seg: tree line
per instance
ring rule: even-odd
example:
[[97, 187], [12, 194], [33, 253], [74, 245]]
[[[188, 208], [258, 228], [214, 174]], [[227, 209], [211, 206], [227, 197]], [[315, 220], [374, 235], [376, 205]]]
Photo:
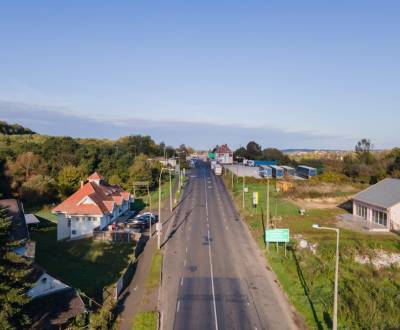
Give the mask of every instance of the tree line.
[[180, 152], [174, 148], [163, 143], [158, 144], [149, 136], [134, 135], [123, 137], [117, 140], [93, 139], [83, 139], [67, 137], [37, 135], [10, 135], [0, 136], [0, 196], [5, 197], [13, 196], [22, 199], [27, 206], [54, 203], [68, 196], [79, 188], [80, 181], [86, 179], [88, 175], [96, 171], [100, 174], [111, 184], [118, 184], [131, 192], [133, 181], [148, 181], [155, 187], [160, 173], [161, 165], [158, 161], [150, 160], [160, 156], [171, 157], [177, 155], [185, 158], [185, 152], [190, 152], [190, 148], [182, 145], [178, 148]]
[[276, 148], [267, 148], [263, 149], [260, 144], [254, 141], [250, 141], [245, 147], [241, 147], [234, 151], [234, 158], [239, 161], [243, 159], [264, 160], [275, 160], [281, 165], [290, 165], [295, 166], [299, 164], [311, 166], [320, 169], [321, 173], [325, 172], [322, 177], [330, 181], [340, 182], [341, 181], [350, 181], [368, 184], [373, 184], [387, 177], [400, 178], [400, 148], [380, 151], [374, 150], [374, 146], [370, 139], [364, 138], [357, 142], [353, 151], [348, 151], [345, 156], [334, 159], [329, 157], [311, 158], [304, 158], [295, 160], [286, 155]]

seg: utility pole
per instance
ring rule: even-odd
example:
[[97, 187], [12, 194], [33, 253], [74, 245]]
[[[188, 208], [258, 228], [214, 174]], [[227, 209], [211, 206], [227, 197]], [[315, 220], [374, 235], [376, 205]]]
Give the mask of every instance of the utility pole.
[[233, 178], [234, 180], [233, 175], [233, 171], [231, 171], [231, 175], [232, 181], [231, 183], [232, 189], [233, 190], [234, 181]]
[[242, 194], [242, 206], [244, 210], [245, 206], [245, 176], [243, 176], [243, 180], [242, 181], [243, 185]]
[[169, 170], [169, 187], [170, 203], [170, 210], [172, 213], [173, 208], [172, 197], [172, 183], [171, 170]]
[[[267, 204], [266, 208], [267, 212], [267, 217], [266, 230], [270, 229], [269, 228], [269, 223], [270, 211], [269, 209], [270, 205], [269, 198], [270, 192], [269, 183], [269, 179], [267, 179]], [[268, 251], [269, 249], [269, 242], [267, 242], [266, 244], [267, 246]]]
[[336, 245], [336, 252], [335, 273], [334, 292], [334, 296], [333, 317], [333, 324], [332, 328], [333, 330], [337, 330], [337, 323], [338, 301], [338, 289], [339, 267], [339, 240], [340, 232], [338, 228], [324, 227], [321, 226], [317, 224], [315, 224], [311, 226], [316, 229], [330, 230], [335, 231], [337, 235], [336, 240], [337, 238]]
[[[133, 182], [134, 199], [135, 197], [136, 199], [136, 187], [141, 187], [141, 186], [146, 188], [147, 192], [148, 202], [150, 215], [152, 213], [152, 209], [150, 191], [150, 183], [147, 181], [139, 181], [137, 182]], [[151, 218], [150, 216], [149, 228], [150, 234], [149, 232], [150, 239], [152, 236], [152, 227]]]

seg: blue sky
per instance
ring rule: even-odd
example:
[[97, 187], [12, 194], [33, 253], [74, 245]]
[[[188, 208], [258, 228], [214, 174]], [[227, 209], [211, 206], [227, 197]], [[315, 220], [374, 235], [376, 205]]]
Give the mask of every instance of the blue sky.
[[378, 149], [399, 145], [398, 123], [400, 119], [400, 38], [400, 1], [163, 1], [69, 1], [1, 2], [0, 10], [0, 119], [25, 124], [42, 133], [78, 136], [116, 137], [127, 134], [148, 134], [169, 144], [187, 143], [198, 148], [207, 148], [216, 143], [228, 143], [236, 147], [254, 138], [265, 147], [274, 146], [281, 148], [352, 148], [359, 138], [370, 137]]

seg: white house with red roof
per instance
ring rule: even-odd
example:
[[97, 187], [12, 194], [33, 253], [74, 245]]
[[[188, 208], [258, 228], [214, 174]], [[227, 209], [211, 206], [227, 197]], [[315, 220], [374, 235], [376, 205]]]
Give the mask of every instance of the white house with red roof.
[[52, 210], [57, 216], [57, 240], [69, 239], [73, 239], [92, 235], [94, 229], [98, 227], [102, 229], [114, 221], [120, 216], [129, 211], [131, 203], [133, 199], [130, 193], [125, 191], [119, 185], [111, 185], [104, 181], [102, 177], [96, 172], [87, 178], [87, 182], [81, 185], [80, 189], [73, 194]]
[[215, 153], [217, 162], [221, 164], [232, 164], [233, 162], [233, 153], [230, 149], [227, 144], [222, 144], [224, 145], [219, 146], [216, 151]]

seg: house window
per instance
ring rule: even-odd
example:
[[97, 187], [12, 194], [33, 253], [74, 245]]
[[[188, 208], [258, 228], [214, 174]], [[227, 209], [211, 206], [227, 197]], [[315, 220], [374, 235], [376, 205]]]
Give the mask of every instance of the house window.
[[72, 232], [72, 235], [76, 235], [76, 230], [72, 230], [71, 234]]
[[362, 205], [358, 205], [357, 203], [356, 208], [356, 214], [364, 219], [367, 219], [367, 207]]
[[70, 227], [71, 227], [71, 219], [67, 219], [67, 226]]
[[373, 222], [384, 226], [387, 227], [387, 213], [385, 212], [373, 210], [372, 213], [372, 220]]

